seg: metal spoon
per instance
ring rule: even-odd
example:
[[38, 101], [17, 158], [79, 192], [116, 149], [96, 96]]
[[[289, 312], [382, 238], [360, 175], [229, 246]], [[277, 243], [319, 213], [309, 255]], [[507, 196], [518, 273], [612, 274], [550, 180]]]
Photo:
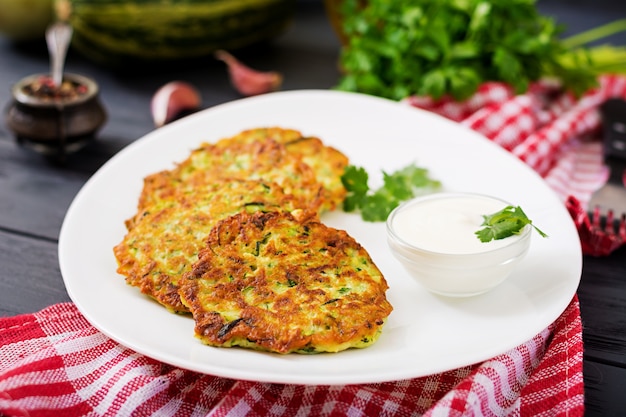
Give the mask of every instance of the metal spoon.
[[56, 22], [49, 26], [46, 32], [46, 40], [51, 61], [51, 74], [54, 85], [59, 87], [62, 83], [64, 66], [67, 52], [70, 44], [73, 31], [71, 26], [64, 22]]

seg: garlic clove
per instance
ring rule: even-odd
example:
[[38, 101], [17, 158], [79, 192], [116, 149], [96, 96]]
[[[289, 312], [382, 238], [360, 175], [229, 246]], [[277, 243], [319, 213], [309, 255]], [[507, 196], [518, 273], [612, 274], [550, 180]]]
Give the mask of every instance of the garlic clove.
[[239, 93], [245, 96], [249, 96], [262, 94], [278, 90], [282, 84], [283, 79], [282, 74], [274, 71], [263, 72], [252, 69], [239, 61], [231, 54], [223, 50], [219, 50], [215, 52], [215, 57], [227, 64], [231, 81], [232, 84]]
[[197, 89], [189, 83], [181, 81], [172, 81], [159, 88], [153, 96], [151, 102], [151, 112], [155, 127], [160, 127], [174, 120], [183, 114], [195, 111], [199, 109], [201, 105], [201, 97]]

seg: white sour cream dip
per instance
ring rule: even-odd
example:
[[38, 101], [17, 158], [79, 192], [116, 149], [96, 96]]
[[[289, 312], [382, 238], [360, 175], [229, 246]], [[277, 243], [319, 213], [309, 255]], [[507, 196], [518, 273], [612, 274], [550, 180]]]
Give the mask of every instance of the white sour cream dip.
[[483, 215], [489, 215], [504, 209], [508, 204], [501, 200], [487, 196], [471, 194], [454, 194], [443, 197], [435, 195], [412, 201], [408, 203], [396, 212], [391, 220], [391, 226], [395, 235], [408, 244], [426, 251], [450, 254], [470, 254], [490, 251], [509, 245], [520, 238], [518, 234], [508, 238], [486, 242], [481, 242], [474, 232], [482, 229]]

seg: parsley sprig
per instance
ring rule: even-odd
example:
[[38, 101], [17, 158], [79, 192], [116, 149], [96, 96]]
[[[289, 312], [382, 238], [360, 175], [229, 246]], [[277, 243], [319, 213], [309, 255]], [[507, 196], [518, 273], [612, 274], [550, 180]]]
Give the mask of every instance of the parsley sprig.
[[431, 192], [441, 187], [440, 181], [430, 178], [428, 170], [411, 164], [390, 174], [383, 171], [383, 185], [375, 190], [371, 190], [368, 183], [370, 177], [364, 168], [351, 165], [347, 167], [341, 179], [344, 186], [348, 192], [343, 205], [344, 211], [351, 212], [359, 210], [363, 220], [371, 222], [385, 221], [391, 211], [404, 201], [412, 198], [419, 193]]
[[488, 242], [492, 240], [497, 240], [506, 238], [519, 233], [525, 226], [530, 224], [543, 238], [548, 237], [545, 233], [535, 226], [520, 207], [508, 206], [501, 210], [491, 215], [483, 215], [484, 222], [480, 225], [485, 227], [475, 232], [475, 233], [482, 242]]

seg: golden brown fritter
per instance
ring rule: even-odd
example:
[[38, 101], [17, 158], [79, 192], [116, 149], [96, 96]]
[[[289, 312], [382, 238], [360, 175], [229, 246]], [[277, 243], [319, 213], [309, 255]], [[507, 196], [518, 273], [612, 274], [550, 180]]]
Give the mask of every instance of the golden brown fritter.
[[288, 129], [277, 127], [266, 127], [246, 130], [225, 141], [217, 142], [226, 144], [230, 141], [245, 143], [269, 138], [285, 146], [287, 151], [301, 157], [303, 161], [312, 168], [318, 181], [322, 183], [324, 195], [322, 199], [321, 210], [334, 210], [342, 203], [346, 195], [346, 191], [341, 181], [341, 177], [349, 163], [348, 157], [336, 149], [324, 144], [321, 139], [311, 136], [304, 136], [299, 130]]
[[214, 178], [225, 177], [244, 179], [260, 179], [274, 182], [281, 186], [286, 193], [293, 194], [300, 206], [319, 211], [333, 210], [339, 206], [345, 197], [346, 191], [340, 179], [348, 163], [348, 158], [338, 150], [325, 145], [319, 138], [303, 136], [299, 131], [274, 127], [245, 130], [234, 136], [222, 139], [214, 143], [204, 143], [194, 151], [174, 169], [158, 172], [145, 178], [143, 190], [139, 199], [139, 209], [141, 210], [150, 205], [154, 199], [166, 198], [175, 189], [183, 187], [196, 187], [202, 184], [211, 182]]
[[284, 194], [281, 188], [274, 184], [250, 180], [217, 180], [210, 184], [204, 184], [191, 190], [186, 188], [176, 189], [167, 198], [156, 201], [126, 223], [131, 225], [123, 241], [113, 249], [118, 262], [118, 272], [125, 276], [128, 284], [140, 288], [142, 292], [149, 295], [173, 312], [187, 312], [187, 308], [181, 303], [178, 293], [178, 282], [184, 272], [190, 270], [212, 227], [220, 220], [234, 214], [245, 211], [288, 209], [292, 206], [293, 201], [291, 197]]
[[376, 341], [392, 308], [386, 298], [387, 283], [365, 249], [344, 231], [331, 228], [321, 223], [315, 215], [297, 210], [292, 212], [272, 212], [240, 213], [220, 221], [212, 230], [207, 241], [191, 271], [185, 274], [179, 291], [183, 303], [189, 307], [196, 321], [195, 334], [204, 344], [227, 347], [238, 346], [281, 353], [309, 353], [332, 352], [369, 346]]
[[349, 163], [348, 159], [344, 154], [332, 147], [326, 146], [318, 137], [301, 137], [283, 142], [288, 152], [295, 153], [301, 156], [303, 161], [312, 168], [315, 173], [317, 180], [321, 182], [323, 187], [322, 196], [321, 210], [333, 210], [341, 205], [346, 196], [346, 190], [341, 180], [341, 177]]
[[139, 209], [143, 210], [157, 200], [165, 198], [177, 189], [194, 189], [220, 178], [253, 179], [276, 183], [284, 189], [285, 193], [292, 194], [299, 204], [317, 210], [323, 202], [323, 184], [318, 181], [312, 168], [303, 162], [299, 156], [288, 152], [283, 145], [269, 138], [246, 142], [236, 138], [222, 140], [214, 144], [205, 143], [191, 152], [190, 156], [173, 169], [148, 176], [144, 181], [144, 186], [139, 202]]

